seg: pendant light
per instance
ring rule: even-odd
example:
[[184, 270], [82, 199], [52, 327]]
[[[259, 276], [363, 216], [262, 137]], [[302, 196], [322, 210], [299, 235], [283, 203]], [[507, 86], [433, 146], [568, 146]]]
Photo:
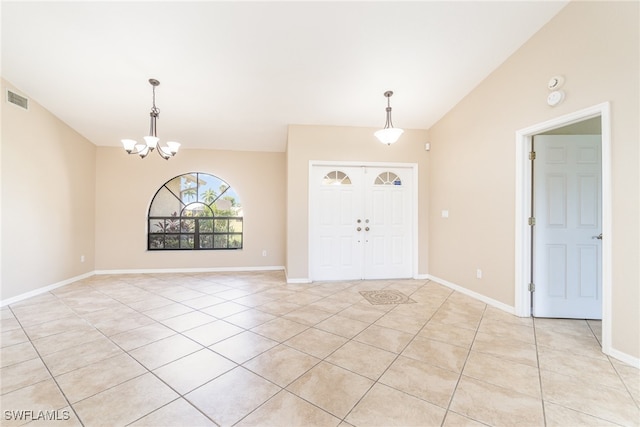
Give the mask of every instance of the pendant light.
[[380, 142], [385, 144], [390, 145], [396, 142], [405, 130], [398, 128], [394, 128], [392, 123], [391, 114], [392, 109], [390, 106], [390, 98], [394, 93], [391, 91], [386, 91], [383, 95], [387, 98], [386, 117], [386, 122], [384, 128], [374, 133]]
[[157, 152], [163, 159], [168, 159], [172, 157], [177, 153], [180, 146], [178, 142], [171, 141], [167, 142], [167, 146], [163, 147], [158, 144], [159, 140], [157, 136], [157, 121], [160, 111], [155, 104], [155, 88], [161, 83], [155, 79], [149, 79], [149, 83], [152, 85], [153, 95], [153, 101], [150, 113], [150, 128], [149, 135], [143, 137], [145, 143], [138, 143], [137, 141], [130, 139], [122, 139], [121, 141], [125, 149], [128, 154], [136, 154], [143, 158], [147, 156], [147, 154], [157, 148]]

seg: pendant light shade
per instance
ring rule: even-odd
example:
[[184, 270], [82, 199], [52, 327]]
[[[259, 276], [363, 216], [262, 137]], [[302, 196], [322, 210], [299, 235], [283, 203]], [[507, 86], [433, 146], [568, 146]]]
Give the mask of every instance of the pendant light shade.
[[160, 111], [155, 104], [155, 88], [161, 83], [155, 79], [149, 79], [149, 83], [152, 85], [153, 91], [153, 101], [150, 116], [150, 126], [149, 135], [143, 137], [145, 143], [138, 143], [137, 141], [130, 139], [122, 139], [121, 141], [125, 150], [129, 154], [136, 154], [143, 158], [147, 156], [151, 151], [156, 150], [159, 155], [164, 159], [168, 159], [172, 157], [178, 152], [180, 145], [179, 143], [173, 141], [167, 142], [167, 146], [163, 147], [159, 145], [159, 139], [157, 136], [157, 121]]
[[390, 98], [394, 93], [391, 91], [386, 91], [383, 95], [387, 98], [386, 117], [386, 122], [384, 128], [374, 133], [374, 134], [379, 141], [384, 144], [390, 145], [396, 142], [402, 134], [403, 134], [404, 130], [399, 128], [394, 128], [393, 125], [391, 115], [392, 108], [390, 106]]

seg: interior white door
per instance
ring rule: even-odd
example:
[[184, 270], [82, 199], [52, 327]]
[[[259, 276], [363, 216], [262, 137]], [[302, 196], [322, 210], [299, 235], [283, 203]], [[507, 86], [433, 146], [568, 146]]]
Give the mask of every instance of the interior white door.
[[312, 280], [350, 280], [412, 277], [412, 169], [404, 168], [323, 166], [313, 166], [310, 175], [310, 272]]
[[536, 155], [534, 162], [534, 209], [535, 225], [533, 231], [533, 280], [535, 287], [533, 294], [533, 315], [539, 317], [577, 318], [600, 319], [602, 315], [602, 240], [601, 151], [601, 135], [537, 135], [534, 140], [534, 148]]

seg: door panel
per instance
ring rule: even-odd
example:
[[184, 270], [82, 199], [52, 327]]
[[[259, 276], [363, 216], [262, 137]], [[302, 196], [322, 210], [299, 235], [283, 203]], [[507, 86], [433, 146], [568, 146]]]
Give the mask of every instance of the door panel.
[[533, 315], [541, 317], [577, 318], [600, 319], [602, 307], [601, 293], [602, 281], [600, 240], [592, 239], [601, 233], [601, 186], [600, 135], [581, 136], [571, 135], [540, 135], [535, 137], [536, 159], [534, 163], [534, 215], [536, 219], [533, 238], [533, 279], [535, 286], [533, 297]]
[[330, 166], [313, 166], [310, 176], [310, 270], [312, 280], [342, 280], [396, 278], [407, 278], [412, 276], [412, 170], [408, 168], [350, 167]]

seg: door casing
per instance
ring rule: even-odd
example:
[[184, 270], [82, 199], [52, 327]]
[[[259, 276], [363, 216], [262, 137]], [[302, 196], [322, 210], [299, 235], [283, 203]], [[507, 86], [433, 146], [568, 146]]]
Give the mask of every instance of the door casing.
[[516, 181], [515, 215], [515, 314], [522, 317], [531, 317], [531, 295], [528, 289], [531, 266], [531, 236], [528, 218], [531, 211], [531, 163], [529, 159], [532, 136], [575, 123], [599, 116], [601, 120], [602, 136], [601, 158], [602, 162], [602, 232], [604, 237], [602, 243], [602, 349], [605, 354], [611, 354], [611, 322], [612, 308], [611, 303], [612, 281], [612, 197], [611, 174], [611, 130], [610, 103], [606, 102], [516, 131], [515, 183]]
[[309, 160], [308, 177], [308, 236], [308, 270], [311, 282], [314, 280], [312, 273], [312, 258], [314, 251], [312, 247], [312, 236], [311, 199], [313, 192], [311, 187], [312, 183], [311, 175], [314, 166], [349, 167], [368, 167], [405, 168], [409, 169], [412, 176], [413, 187], [411, 192], [412, 202], [411, 220], [413, 233], [411, 237], [411, 269], [413, 278], [418, 278], [418, 196], [419, 192], [418, 171], [418, 163], [387, 163], [383, 162], [325, 161]]

